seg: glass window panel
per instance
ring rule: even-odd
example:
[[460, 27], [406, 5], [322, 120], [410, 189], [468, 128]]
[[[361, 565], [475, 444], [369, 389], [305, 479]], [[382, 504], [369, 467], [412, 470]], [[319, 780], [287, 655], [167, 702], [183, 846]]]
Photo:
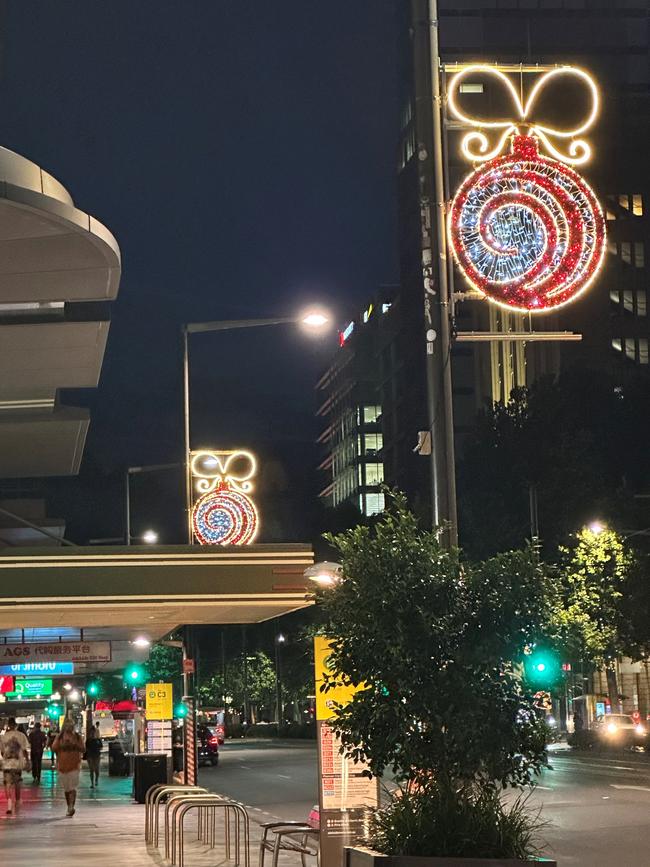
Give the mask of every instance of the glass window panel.
[[366, 453], [375, 452], [379, 451], [383, 446], [383, 435], [380, 433], [370, 433], [364, 435]]
[[383, 511], [385, 506], [384, 497], [384, 493], [368, 493], [366, 496], [366, 515], [371, 516], [379, 513]]
[[616, 350], [618, 351], [622, 351], [622, 342], [620, 338], [613, 338], [611, 342], [612, 347]]
[[645, 258], [644, 243], [636, 243], [634, 246], [635, 261], [634, 263], [637, 268], [643, 268], [645, 265]]
[[618, 198], [619, 206], [627, 210], [629, 209], [629, 196], [626, 194], [621, 194]]
[[631, 264], [631, 244], [628, 242], [623, 242], [620, 246], [620, 254], [622, 261], [628, 264]]
[[639, 338], [639, 363], [643, 365], [648, 365], [648, 338]]
[[384, 467], [382, 463], [366, 463], [366, 483], [368, 486], [381, 484], [384, 480]]
[[633, 292], [630, 290], [625, 290], [623, 294], [623, 305], [625, 310], [629, 312], [634, 312], [634, 301]]
[[637, 292], [636, 300], [637, 304], [637, 308], [636, 312], [638, 316], [643, 317], [647, 316], [647, 294], [645, 290], [641, 290]]
[[627, 357], [633, 360], [636, 360], [636, 353], [635, 342], [634, 338], [625, 338], [625, 353]]
[[610, 290], [610, 300], [615, 303], [618, 304], [620, 303], [620, 294], [618, 290]]
[[381, 407], [376, 405], [367, 405], [363, 407], [363, 417], [364, 423], [372, 423], [376, 422], [381, 414]]
[[643, 216], [643, 198], [641, 194], [634, 194], [633, 197], [633, 214], [637, 216]]

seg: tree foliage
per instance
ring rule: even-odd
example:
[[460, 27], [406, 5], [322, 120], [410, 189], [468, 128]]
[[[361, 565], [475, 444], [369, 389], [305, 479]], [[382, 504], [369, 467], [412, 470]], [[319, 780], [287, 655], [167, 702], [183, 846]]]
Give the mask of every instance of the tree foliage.
[[337, 587], [321, 592], [329, 636], [335, 636], [326, 687], [340, 681], [362, 686], [348, 706], [336, 708], [335, 725], [350, 756], [367, 760], [373, 773], [380, 776], [390, 767], [400, 781], [424, 787], [433, 780], [473, 787], [478, 779], [488, 786], [528, 784], [545, 763], [544, 731], [522, 679], [519, 665], [525, 646], [538, 640], [548, 622], [552, 603], [546, 578], [531, 549], [502, 554], [483, 563], [461, 565], [457, 552], [442, 549], [437, 532], [422, 531], [399, 494], [374, 528], [359, 527], [331, 539], [338, 550], [345, 578]]
[[245, 665], [242, 657], [231, 660], [226, 664], [225, 681], [222, 670], [216, 673], [213, 669], [206, 671], [199, 685], [199, 693], [204, 706], [219, 706], [223, 704], [224, 698], [228, 697], [233, 708], [243, 708], [247, 701], [267, 706], [275, 701], [275, 667], [269, 656], [262, 651], [256, 651], [249, 654]]

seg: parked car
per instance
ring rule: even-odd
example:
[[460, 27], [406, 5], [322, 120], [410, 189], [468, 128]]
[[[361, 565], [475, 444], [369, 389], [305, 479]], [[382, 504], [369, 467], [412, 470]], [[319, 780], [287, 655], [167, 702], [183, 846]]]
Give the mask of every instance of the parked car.
[[629, 714], [608, 714], [598, 717], [594, 729], [599, 746], [620, 747], [645, 746], [647, 742], [647, 727], [643, 724], [634, 720]]
[[204, 724], [197, 725], [197, 737], [198, 759], [199, 765], [203, 764], [215, 766], [219, 763], [219, 739], [218, 734], [215, 728]]

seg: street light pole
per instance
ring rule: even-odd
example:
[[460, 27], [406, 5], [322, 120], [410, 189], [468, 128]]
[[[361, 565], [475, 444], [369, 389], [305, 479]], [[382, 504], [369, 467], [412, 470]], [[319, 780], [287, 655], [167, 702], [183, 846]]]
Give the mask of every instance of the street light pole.
[[312, 328], [319, 328], [328, 323], [328, 319], [324, 314], [312, 312], [306, 315], [297, 317], [293, 316], [266, 318], [227, 320], [187, 323], [182, 328], [183, 399], [185, 490], [185, 498], [187, 542], [190, 546], [195, 542], [192, 523], [191, 443], [190, 420], [190, 378], [189, 355], [189, 334], [206, 333], [291, 324], [302, 324]]

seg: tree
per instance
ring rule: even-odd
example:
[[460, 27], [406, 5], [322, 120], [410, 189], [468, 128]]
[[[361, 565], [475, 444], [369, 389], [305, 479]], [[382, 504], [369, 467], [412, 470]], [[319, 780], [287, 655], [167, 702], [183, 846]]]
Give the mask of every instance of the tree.
[[204, 705], [221, 705], [227, 697], [233, 708], [244, 708], [251, 703], [267, 707], [275, 701], [275, 667], [268, 654], [258, 650], [248, 654], [246, 661], [242, 657], [231, 660], [226, 664], [225, 682], [221, 671], [215, 673], [213, 669], [203, 669], [198, 691]]
[[167, 682], [173, 684], [174, 696], [182, 697], [182, 653], [180, 648], [164, 646], [160, 644], [154, 644], [151, 649], [147, 666], [150, 682]]
[[624, 597], [631, 588], [629, 580], [634, 560], [630, 551], [616, 532], [601, 525], [583, 528], [576, 536], [571, 547], [561, 547], [560, 552], [561, 559], [558, 570], [558, 591], [554, 618], [558, 638], [570, 658], [584, 660], [606, 668], [611, 705], [617, 707], [619, 700], [615, 663], [616, 658], [630, 648], [623, 604]]
[[[488, 808], [496, 825], [503, 821], [501, 801], [495, 794], [501, 786], [529, 785], [545, 763], [545, 730], [522, 677], [520, 661], [526, 648], [545, 637], [553, 608], [553, 594], [546, 574], [531, 549], [499, 555], [483, 563], [461, 564], [458, 552], [442, 549], [437, 532], [423, 531], [398, 494], [374, 528], [358, 527], [332, 539], [342, 562], [344, 579], [334, 588], [321, 591], [328, 635], [334, 636], [329, 675], [325, 679], [325, 690], [337, 683], [350, 683], [359, 687], [349, 705], [337, 707], [333, 723], [350, 758], [366, 760], [374, 774], [381, 777], [389, 768], [404, 788], [404, 795], [392, 816], [403, 815], [409, 797], [425, 799], [428, 808], [418, 811], [423, 823], [410, 836], [427, 835], [432, 812], [452, 803], [464, 815]], [[466, 854], [462, 851], [431, 852], [427, 854]]]

